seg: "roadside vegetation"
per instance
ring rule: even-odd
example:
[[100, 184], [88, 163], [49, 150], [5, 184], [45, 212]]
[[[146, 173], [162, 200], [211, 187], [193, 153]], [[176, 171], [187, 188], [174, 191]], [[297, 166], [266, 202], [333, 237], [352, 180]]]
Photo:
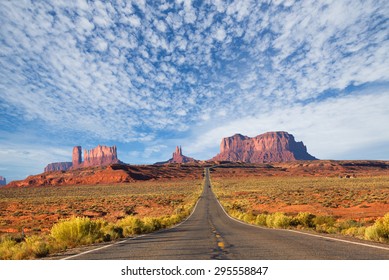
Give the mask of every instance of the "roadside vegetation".
[[[0, 202], [3, 207], [0, 213], [0, 221], [5, 229], [4, 225], [21, 228], [17, 232], [2, 233], [0, 239], [0, 259], [31, 259], [40, 258], [78, 246], [110, 241], [171, 227], [186, 218], [191, 212], [202, 190], [202, 181], [184, 182], [145, 182], [128, 185], [100, 186], [77, 186], [61, 187], [57, 189], [51, 188], [19, 189], [5, 189], [0, 191]], [[31, 211], [41, 211], [38, 204], [48, 205], [44, 218], [39, 221], [39, 215], [28, 216]], [[9, 213], [7, 217], [4, 213], [7, 209], [11, 212], [15, 204], [20, 204], [18, 210], [20, 214], [15, 216]], [[20, 218], [12, 223], [8, 223], [12, 216]], [[26, 223], [31, 219], [38, 219], [35, 223]], [[28, 209], [22, 208], [25, 204], [30, 205]], [[115, 201], [115, 207], [110, 203], [106, 201]], [[56, 221], [52, 222], [52, 214], [56, 217]], [[64, 204], [73, 206], [64, 208]], [[104, 215], [95, 214], [104, 212]], [[84, 203], [76, 203], [80, 201]]]
[[368, 240], [389, 243], [389, 177], [365, 177], [348, 179], [332, 178], [279, 177], [275, 178], [222, 178], [215, 176], [212, 181], [214, 191], [225, 210], [233, 217], [251, 224], [273, 228], [306, 230], [332, 234], [340, 234]]

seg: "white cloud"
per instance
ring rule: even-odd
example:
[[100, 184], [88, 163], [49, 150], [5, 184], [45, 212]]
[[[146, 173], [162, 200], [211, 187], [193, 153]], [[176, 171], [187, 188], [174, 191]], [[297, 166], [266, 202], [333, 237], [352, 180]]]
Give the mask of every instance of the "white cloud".
[[94, 40], [95, 49], [102, 52], [106, 51], [108, 47], [108, 42], [103, 39], [99, 37]]
[[224, 40], [226, 36], [226, 32], [224, 28], [222, 27], [220, 28], [218, 28], [215, 33], [214, 38], [219, 41], [223, 41]]
[[[195, 139], [191, 138], [187, 140], [186, 148], [196, 155], [207, 159], [215, 155], [207, 152], [218, 145], [223, 137], [227, 137], [239, 133], [252, 137], [270, 131], [286, 131], [293, 134], [297, 141], [303, 141], [308, 148], [308, 152], [321, 159], [338, 159], [355, 158], [353, 151], [364, 148], [371, 149], [374, 154], [374, 145], [384, 143], [389, 139], [389, 131], [382, 126], [389, 122], [389, 113], [387, 109], [389, 105], [389, 93], [388, 89], [377, 88], [376, 92], [363, 94], [359, 93], [354, 96], [347, 96], [340, 98], [332, 98], [322, 102], [305, 105], [295, 105], [288, 108], [279, 108], [263, 114], [257, 114], [253, 116], [235, 119], [217, 124], [213, 123], [211, 128], [200, 128], [201, 131], [194, 131], [193, 135], [199, 135]], [[381, 159], [388, 157], [382, 154]]]
[[128, 17], [123, 20], [125, 23], [128, 23], [135, 27], [139, 27], [141, 26], [141, 22], [138, 16], [134, 15], [132, 15]]
[[80, 29], [83, 30], [85, 32], [89, 32], [93, 30], [95, 26], [94, 25], [94, 24], [90, 22], [87, 18], [83, 17], [82, 17], [79, 19], [78, 26], [82, 28]]
[[166, 23], [165, 25], [164, 21], [160, 20], [157, 20], [155, 25], [157, 29], [161, 32], [166, 32], [167, 28]]
[[[385, 90], [389, 80], [389, 58], [386, 21], [389, 5], [386, 1], [340, 1], [316, 2], [287, 0], [260, 5], [257, 1], [229, 1], [228, 5], [221, 1], [183, 1], [160, 3], [142, 1], [113, 3], [101, 1], [88, 2], [70, 1], [42, 2], [0, 1], [0, 65], [0, 119], [16, 118], [15, 124], [33, 120], [45, 124], [35, 129], [44, 132], [61, 133], [65, 131], [79, 135], [122, 142], [151, 141], [155, 139], [193, 133], [202, 127], [206, 142], [198, 141], [186, 149], [205, 153], [205, 148], [217, 147], [220, 137], [231, 135], [241, 129], [254, 136], [266, 130], [282, 129], [284, 125], [304, 140], [312, 137], [300, 131], [311, 131], [307, 121], [314, 120], [325, 130], [331, 128], [323, 125], [353, 122], [339, 113], [333, 112], [333, 117], [326, 116], [325, 111], [331, 112], [330, 95], [336, 101], [333, 106], [341, 111], [341, 103], [349, 116], [359, 117], [346, 109], [357, 106], [353, 99], [373, 105], [368, 93], [356, 93], [355, 87], [370, 88], [382, 84]], [[365, 137], [369, 141], [355, 143], [355, 148], [389, 139], [384, 132], [378, 139]], [[381, 123], [387, 120], [387, 114], [381, 109], [376, 112], [368, 111]], [[312, 146], [314, 155], [327, 157], [324, 148]], [[364, 124], [363, 128], [370, 132], [378, 130], [376, 126]], [[1, 125], [0, 132], [13, 130], [10, 125]], [[296, 121], [293, 126], [288, 118], [277, 116], [284, 113]], [[351, 130], [347, 124], [343, 129], [355, 137]], [[378, 92], [381, 103], [388, 104]], [[351, 94], [345, 99], [344, 94]]]

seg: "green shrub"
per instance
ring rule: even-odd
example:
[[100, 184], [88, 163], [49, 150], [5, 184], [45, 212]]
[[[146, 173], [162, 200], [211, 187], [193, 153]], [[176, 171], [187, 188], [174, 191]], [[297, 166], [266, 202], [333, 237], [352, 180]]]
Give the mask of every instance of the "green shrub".
[[18, 242], [12, 238], [8, 237], [4, 237], [0, 242], [0, 259], [5, 260], [11, 260], [30, 259], [42, 257], [46, 256], [50, 252], [47, 243], [40, 237], [36, 236], [26, 237], [23, 241]]
[[266, 224], [268, 227], [277, 228], [287, 228], [291, 225], [292, 219], [292, 218], [285, 215], [284, 213], [276, 212], [276, 213], [268, 215], [267, 216], [266, 220]]
[[118, 239], [124, 237], [123, 232], [123, 228], [110, 223], [111, 224], [106, 225], [102, 230], [104, 234], [104, 241], [109, 241]]
[[292, 225], [297, 226], [299, 225], [304, 227], [305, 228], [310, 228], [314, 227], [314, 222], [313, 220], [316, 216], [308, 212], [299, 212], [296, 217], [294, 217], [292, 221]]
[[256, 218], [256, 216], [251, 213], [247, 213], [243, 214], [242, 220], [247, 223], [249, 223], [253, 224], [255, 222]]
[[366, 235], [365, 234], [366, 227], [349, 227], [351, 228], [344, 229], [340, 232], [344, 235], [346, 235], [356, 237], [362, 238]]
[[317, 216], [312, 219], [313, 222], [316, 227], [322, 225], [330, 226], [334, 226], [336, 221], [336, 219], [332, 216]]
[[106, 222], [99, 220], [93, 221], [86, 217], [74, 217], [69, 219], [61, 221], [53, 226], [51, 230], [51, 235], [57, 242], [61, 243], [66, 246], [73, 246], [81, 244], [90, 244], [96, 242], [102, 241], [104, 238], [104, 234], [102, 230], [103, 227], [106, 226]]
[[145, 217], [147, 218], [143, 218], [143, 226], [142, 231], [143, 233], [147, 233], [155, 231], [161, 229], [163, 226], [160, 218], [153, 218]]
[[266, 223], [267, 215], [265, 214], [261, 214], [257, 215], [257, 216], [255, 220], [255, 224], [257, 225], [264, 226], [268, 225]]
[[49, 253], [49, 247], [47, 243], [40, 237], [36, 236], [26, 237], [25, 241], [27, 249], [29, 255], [31, 255], [35, 258], [39, 258], [47, 256]]
[[371, 226], [366, 228], [365, 235], [366, 239], [383, 242], [389, 242], [389, 213], [388, 213], [382, 218], [377, 219], [375, 223]]
[[335, 225], [341, 230], [341, 231], [346, 230], [350, 228], [356, 228], [361, 227], [361, 224], [354, 220], [346, 220], [341, 222], [340, 222]]
[[13, 259], [14, 252], [13, 252], [16, 245], [17, 245], [16, 241], [15, 241], [8, 237], [4, 238], [0, 241], [0, 259], [4, 260], [8, 260]]
[[143, 223], [139, 218], [132, 216], [128, 216], [118, 222], [118, 226], [122, 228], [123, 230], [123, 234], [124, 236], [128, 236], [136, 234], [140, 234], [142, 233]]

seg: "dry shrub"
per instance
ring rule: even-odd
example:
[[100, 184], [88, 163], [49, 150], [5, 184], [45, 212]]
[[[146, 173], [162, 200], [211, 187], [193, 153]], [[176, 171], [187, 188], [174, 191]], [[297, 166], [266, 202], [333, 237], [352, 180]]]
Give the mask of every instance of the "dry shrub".
[[366, 228], [365, 235], [366, 239], [383, 242], [389, 242], [389, 213], [388, 213], [382, 218], [377, 219], [375, 223], [373, 225]]
[[53, 226], [51, 230], [51, 235], [58, 243], [62, 244], [67, 247], [72, 247], [78, 245], [86, 244], [90, 244], [103, 241], [104, 237], [104, 233], [102, 229], [107, 223], [101, 220], [96, 220], [94, 221], [89, 218], [85, 217], [72, 217], [71, 219], [63, 220]]

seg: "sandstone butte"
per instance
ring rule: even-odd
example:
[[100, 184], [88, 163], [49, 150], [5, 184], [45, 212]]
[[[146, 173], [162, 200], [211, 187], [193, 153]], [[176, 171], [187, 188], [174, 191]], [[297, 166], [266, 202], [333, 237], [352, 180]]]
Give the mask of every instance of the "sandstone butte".
[[44, 169], [44, 172], [57, 171], [63, 171], [67, 170], [72, 167], [72, 162], [54, 162], [56, 163], [51, 163], [47, 165]]
[[77, 146], [73, 148], [73, 156], [72, 158], [73, 168], [85, 167], [98, 166], [105, 166], [111, 164], [118, 163], [120, 162], [117, 157], [117, 149], [115, 145], [111, 147], [98, 145], [96, 148], [89, 150], [84, 150], [84, 159], [82, 163], [81, 158], [82, 156], [81, 151], [81, 147]]
[[2, 176], [0, 176], [0, 186], [6, 185], [6, 178], [5, 178]]
[[172, 157], [172, 158], [168, 160], [163, 162], [158, 162], [154, 164], [161, 164], [178, 163], [184, 163], [195, 162], [199, 162], [193, 158], [189, 157], [186, 156], [182, 154], [182, 150], [181, 146], [176, 146], [175, 152], [173, 152]]
[[121, 163], [117, 157], [117, 149], [115, 145], [111, 147], [98, 145], [96, 148], [89, 150], [84, 150], [84, 160], [82, 160], [82, 150], [81, 146], [75, 146], [73, 149], [72, 158], [72, 162], [62, 162], [50, 163], [45, 167], [44, 172], [55, 171], [65, 171], [71, 169], [76, 169], [86, 167], [100, 166], [104, 166], [117, 163]]
[[316, 158], [309, 154], [305, 145], [301, 142], [296, 142], [293, 135], [282, 131], [276, 132], [269, 132], [253, 137], [244, 136], [240, 134], [236, 134], [231, 137], [227, 137], [222, 140], [220, 146], [220, 153], [210, 160], [212, 161], [228, 161], [254, 163], [277, 162], [285, 162], [299, 160], [316, 160]]

